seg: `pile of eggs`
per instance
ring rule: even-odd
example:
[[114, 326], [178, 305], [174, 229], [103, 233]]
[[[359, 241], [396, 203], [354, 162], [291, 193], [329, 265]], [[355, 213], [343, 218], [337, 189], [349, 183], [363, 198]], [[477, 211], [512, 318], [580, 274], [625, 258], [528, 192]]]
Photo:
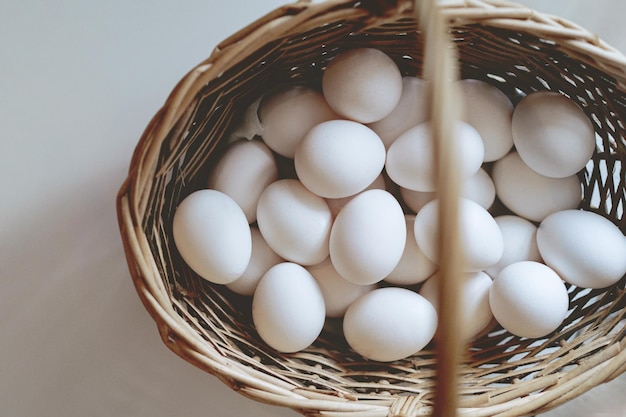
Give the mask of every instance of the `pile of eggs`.
[[[173, 222], [173, 238], [182, 258], [200, 277], [251, 298], [253, 321], [261, 340], [280, 352], [295, 352], [309, 347], [321, 333], [327, 317], [340, 318], [345, 339], [354, 351], [373, 361], [393, 361], [416, 354], [430, 343], [436, 333], [438, 304], [437, 193], [433, 162], [433, 146], [427, 114], [426, 82], [414, 76], [403, 76], [393, 60], [378, 49], [361, 48], [345, 51], [332, 59], [323, 74], [321, 91], [302, 85], [291, 85], [266, 93], [252, 113], [261, 128], [254, 137], [234, 140], [212, 169], [206, 188], [192, 193], [177, 206]], [[614, 224], [598, 214], [578, 209], [583, 195], [577, 173], [585, 167], [595, 150], [595, 134], [589, 119], [575, 103], [559, 93], [537, 92], [523, 97], [515, 107], [507, 96], [491, 84], [470, 79], [457, 81], [465, 111], [462, 120], [457, 122], [455, 139], [463, 191], [459, 206], [459, 232], [463, 255], [462, 338], [468, 342], [496, 322], [517, 337], [540, 338], [559, 328], [570, 309], [566, 282], [584, 288], [603, 288], [616, 283], [626, 272], [626, 238]], [[280, 174], [278, 159], [291, 167]]]

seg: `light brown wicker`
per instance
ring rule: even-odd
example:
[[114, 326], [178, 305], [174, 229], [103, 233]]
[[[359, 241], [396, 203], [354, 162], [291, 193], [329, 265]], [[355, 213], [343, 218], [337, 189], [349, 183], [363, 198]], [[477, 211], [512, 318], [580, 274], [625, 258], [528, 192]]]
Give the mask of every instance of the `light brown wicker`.
[[[321, 72], [330, 58], [349, 47], [368, 46], [379, 48], [394, 58], [405, 74], [418, 75], [422, 70], [423, 37], [415, 21], [412, 2], [331, 0], [320, 3], [299, 2], [277, 9], [220, 43], [211, 56], [182, 78], [145, 131], [134, 152], [128, 177], [120, 189], [117, 202], [119, 224], [130, 271], [141, 300], [154, 319], [165, 344], [188, 362], [211, 373], [238, 392], [257, 401], [288, 407], [308, 415], [341, 416], [415, 416], [431, 414], [435, 395], [436, 367], [435, 346], [411, 358], [391, 363], [370, 363], [352, 352], [330, 322], [315, 345], [299, 353], [281, 355], [259, 340], [250, 320], [250, 301], [200, 279], [183, 264], [172, 243], [171, 222], [175, 207], [187, 194], [205, 185], [208, 171], [223, 149], [229, 135], [246, 108], [269, 87], [289, 82], [319, 85]], [[489, 81], [514, 99], [533, 90], [552, 90], [567, 95], [580, 104], [594, 124], [599, 144], [591, 162], [580, 176], [584, 197], [583, 207], [603, 214], [626, 232], [626, 174], [622, 164], [626, 159], [626, 58], [592, 34], [574, 24], [501, 0], [446, 0], [441, 2], [456, 47], [461, 77]], [[555, 407], [626, 371], [626, 278], [617, 284], [601, 291], [569, 287], [571, 307], [563, 326], [547, 337], [533, 340], [517, 338], [497, 327], [465, 350], [458, 375], [458, 414], [476, 417], [529, 415]]]

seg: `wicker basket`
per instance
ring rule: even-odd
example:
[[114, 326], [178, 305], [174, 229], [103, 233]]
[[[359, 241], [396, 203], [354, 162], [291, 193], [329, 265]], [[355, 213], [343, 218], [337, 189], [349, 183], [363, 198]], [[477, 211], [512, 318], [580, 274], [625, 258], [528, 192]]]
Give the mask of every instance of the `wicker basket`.
[[[145, 131], [134, 152], [128, 177], [119, 193], [117, 203], [119, 223], [131, 274], [142, 302], [156, 322], [165, 345], [187, 361], [211, 373], [238, 392], [257, 401], [288, 407], [307, 415], [344, 416], [414, 416], [431, 414], [435, 390], [435, 347], [405, 360], [389, 363], [368, 362], [352, 352], [330, 323], [314, 346], [295, 354], [280, 354], [263, 344], [252, 326], [250, 300], [196, 277], [182, 262], [171, 239], [171, 224], [175, 206], [189, 193], [205, 186], [208, 171], [221, 153], [232, 130], [245, 109], [271, 85], [294, 83], [318, 85], [326, 63], [337, 53], [350, 47], [367, 46], [379, 48], [394, 58], [405, 75], [416, 75], [421, 73], [423, 41], [414, 17], [412, 2], [335, 0], [318, 3], [299, 2], [277, 9], [222, 42], [210, 56], [182, 79]], [[584, 197], [583, 207], [604, 215], [625, 231], [626, 177], [622, 162], [626, 160], [626, 58], [577, 25], [499, 0], [455, 0], [441, 3], [458, 51], [461, 76], [489, 81], [511, 97], [537, 90], [556, 90], [578, 102], [593, 121], [599, 144], [591, 162], [580, 176]], [[520, 416], [546, 411], [626, 371], [626, 278], [602, 291], [569, 287], [571, 307], [564, 324], [550, 336], [534, 340], [518, 338], [498, 327], [472, 344], [463, 356], [458, 380], [459, 414], [470, 416]]]

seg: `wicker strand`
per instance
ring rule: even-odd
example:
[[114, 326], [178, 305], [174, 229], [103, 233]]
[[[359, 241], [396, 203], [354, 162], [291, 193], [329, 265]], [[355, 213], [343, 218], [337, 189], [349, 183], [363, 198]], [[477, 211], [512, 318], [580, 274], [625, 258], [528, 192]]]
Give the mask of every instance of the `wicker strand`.
[[454, 148], [454, 140], [456, 125], [460, 112], [454, 81], [458, 79], [457, 58], [448, 35], [448, 29], [436, 0], [423, 0], [416, 3], [415, 12], [424, 33], [425, 43], [424, 66], [424, 77], [429, 85], [431, 127], [434, 145], [434, 157], [437, 175], [439, 232], [438, 253], [439, 276], [438, 287], [439, 320], [437, 346], [437, 372], [435, 402], [433, 412], [433, 417], [456, 417], [458, 404], [458, 369], [462, 348], [459, 325], [460, 311], [460, 271], [461, 257], [458, 213], [459, 209], [460, 181], [458, 169], [458, 154]]

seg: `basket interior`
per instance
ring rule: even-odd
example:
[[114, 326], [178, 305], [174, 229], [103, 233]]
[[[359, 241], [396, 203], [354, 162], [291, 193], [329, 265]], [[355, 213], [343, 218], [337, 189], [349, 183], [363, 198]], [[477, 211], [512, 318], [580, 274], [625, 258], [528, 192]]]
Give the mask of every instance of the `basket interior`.
[[[335, 21], [303, 25], [300, 32], [273, 39], [199, 89], [191, 106], [176, 123], [162, 145], [149, 192], [146, 213], [142, 225], [158, 269], [175, 310], [189, 326], [225, 357], [300, 387], [357, 399], [377, 399], [398, 394], [413, 394], [428, 402], [432, 400], [435, 381], [435, 345], [415, 356], [405, 360], [384, 364], [367, 361], [350, 350], [337, 329], [339, 323], [330, 321], [317, 342], [305, 351], [293, 354], [281, 354], [266, 346], [257, 335], [252, 325], [250, 299], [236, 295], [224, 287], [208, 283], [187, 268], [174, 247], [171, 230], [172, 219], [176, 205], [189, 193], [205, 186], [209, 170], [224, 149], [230, 132], [248, 106], [271, 86], [293, 83], [320, 86], [321, 74], [329, 59], [344, 49], [367, 46], [379, 48], [392, 57], [405, 75], [420, 75], [422, 66], [422, 41], [412, 15], [394, 15], [365, 19], [339, 18]], [[626, 97], [610, 76], [570, 55], [557, 42], [518, 32], [476, 24], [453, 27], [453, 38], [458, 48], [462, 78], [480, 79], [495, 85], [515, 101], [530, 92], [540, 90], [558, 91], [578, 102], [593, 122], [597, 139], [597, 150], [580, 177], [584, 198], [583, 207], [604, 215], [625, 231], [626, 225], [624, 214], [626, 180], [622, 162], [625, 156], [624, 123], [626, 116]], [[531, 340], [516, 337], [496, 326], [469, 346], [460, 377], [460, 406], [475, 406], [482, 395], [507, 397], [509, 391], [518, 389], [520, 381], [537, 380], [551, 375], [581, 372], [585, 362], [611, 345], [624, 345], [626, 300], [624, 290], [626, 280], [606, 289], [592, 290], [569, 286], [570, 310], [561, 328], [545, 338]]]

